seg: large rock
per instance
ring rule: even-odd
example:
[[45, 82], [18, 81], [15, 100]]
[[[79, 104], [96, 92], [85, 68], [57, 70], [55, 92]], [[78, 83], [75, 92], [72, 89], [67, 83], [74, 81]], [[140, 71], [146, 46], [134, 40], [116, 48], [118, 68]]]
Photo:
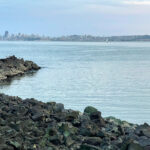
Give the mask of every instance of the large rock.
[[87, 106], [84, 110], [84, 113], [88, 114], [89, 116], [93, 113], [97, 112], [98, 110], [95, 108], [91, 106]]
[[102, 127], [105, 126], [105, 122], [101, 115], [101, 112], [99, 111], [95, 108], [91, 106], [89, 106], [85, 108], [84, 112], [85, 116], [87, 114], [93, 122], [95, 122], [97, 125]]
[[145, 136], [149, 138], [150, 138], [150, 126], [149, 125], [145, 123], [146, 124], [141, 125], [136, 128], [136, 134], [140, 135], [141, 136]]
[[11, 78], [19, 75], [19, 76], [24, 74], [30, 71], [32, 71], [40, 69], [40, 67], [36, 64], [31, 61], [24, 61], [23, 59], [19, 59], [14, 56], [10, 56], [12, 57], [9, 57], [5, 59], [0, 59], [0, 82], [7, 81], [11, 79]]

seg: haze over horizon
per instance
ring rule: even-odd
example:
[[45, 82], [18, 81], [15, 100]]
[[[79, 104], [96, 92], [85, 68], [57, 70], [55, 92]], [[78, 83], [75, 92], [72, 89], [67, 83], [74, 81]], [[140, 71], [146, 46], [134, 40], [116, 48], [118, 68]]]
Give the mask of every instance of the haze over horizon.
[[150, 0], [100, 0], [81, 0], [83, 1], [75, 0], [60, 0], [62, 1], [54, 0], [51, 1], [47, 0], [42, 1], [42, 0], [21, 0], [0, 0], [0, 34], [3, 34], [6, 29], [11, 33], [16, 33], [20, 32], [22, 33], [29, 34], [33, 33], [42, 35], [42, 34], [50, 36], [57, 36], [77, 34], [82, 35], [87, 34], [100, 36], [123, 35], [143, 35], [150, 34], [150, 22], [149, 18], [150, 12]]

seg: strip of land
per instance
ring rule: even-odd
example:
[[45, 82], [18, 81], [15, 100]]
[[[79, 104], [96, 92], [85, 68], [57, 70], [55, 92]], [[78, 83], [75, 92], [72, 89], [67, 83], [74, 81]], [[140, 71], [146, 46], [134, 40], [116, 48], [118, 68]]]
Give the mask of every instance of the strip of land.
[[61, 41], [84, 42], [125, 42], [142, 41], [150, 41], [150, 35], [134, 35], [118, 36], [101, 36], [85, 35], [72, 35], [56, 37], [44, 36], [42, 36], [34, 34], [29, 35], [25, 34], [20, 34], [22, 33], [16, 34], [9, 34], [9, 33], [7, 30], [4, 35], [0, 35], [0, 41]]
[[26, 73], [30, 71], [35, 71], [40, 69], [40, 67], [36, 64], [31, 61], [24, 61], [23, 59], [19, 59], [14, 56], [10, 56], [10, 57], [4, 59], [0, 59], [0, 82], [7, 81], [12, 78], [16, 76], [20, 76], [25, 74]]
[[[21, 98], [17, 97], [8, 96], [4, 94], [0, 94], [0, 150], [150, 150], [150, 127], [148, 124], [138, 125], [129, 123], [125, 121], [118, 120], [113, 117], [103, 118], [100, 111], [93, 107], [89, 106], [85, 108], [84, 113], [77, 111], [65, 109], [63, 104], [52, 102], [44, 103], [34, 99], [28, 99], [22, 100]], [[4, 59], [1, 59], [0, 62], [1, 76], [1, 80], [7, 80], [7, 78], [15, 76], [19, 74], [23, 74], [30, 70], [37, 70], [41, 68], [34, 63], [29, 61], [25, 61], [22, 59], [17, 59], [15, 56]]]

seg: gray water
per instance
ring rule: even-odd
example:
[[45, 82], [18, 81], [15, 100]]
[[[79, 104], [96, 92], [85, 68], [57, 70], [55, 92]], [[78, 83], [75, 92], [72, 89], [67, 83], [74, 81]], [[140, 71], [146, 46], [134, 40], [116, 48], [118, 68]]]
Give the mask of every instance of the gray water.
[[0, 42], [0, 59], [11, 55], [15, 55], [18, 57], [34, 61], [43, 68], [34, 74], [30, 74], [20, 78], [16, 78], [8, 85], [0, 86], [0, 92], [11, 95], [18, 96], [22, 98], [30, 98], [32, 97], [45, 102], [51, 101], [55, 101], [59, 103], [64, 103], [66, 108], [69, 108], [82, 111], [88, 105], [94, 106], [100, 110], [103, 116], [113, 116], [135, 123], [143, 123], [145, 122], [150, 123], [150, 43], [139, 42], [127, 43], [101, 43], [59, 42]]

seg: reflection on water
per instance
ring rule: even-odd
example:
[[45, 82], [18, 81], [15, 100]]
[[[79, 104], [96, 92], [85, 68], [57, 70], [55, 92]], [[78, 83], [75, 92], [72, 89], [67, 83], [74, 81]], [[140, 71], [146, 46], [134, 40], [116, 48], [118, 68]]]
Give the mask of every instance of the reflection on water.
[[84, 42], [86, 43], [74, 42], [0, 42], [0, 57], [3, 58], [7, 56], [14, 55], [18, 57], [33, 61], [43, 68], [34, 74], [26, 75], [23, 77], [16, 78], [10, 84], [1, 85], [0, 92], [10, 95], [22, 97], [23, 99], [32, 97], [45, 102], [50, 101], [55, 101], [60, 103], [64, 103], [66, 108], [70, 108], [82, 111], [88, 104], [98, 108], [102, 112], [103, 116], [113, 116], [136, 123], [142, 123], [146, 122], [150, 123], [150, 47], [150, 43], [139, 42], [121, 43], [92, 43]]
[[37, 72], [35, 71], [30, 71], [24, 74], [25, 75], [20, 75], [12, 77], [13, 78], [8, 78], [7, 80], [3, 81], [0, 82], [0, 89], [3, 89], [9, 87], [12, 83], [13, 85], [13, 83], [16, 79], [18, 81], [25, 77], [27, 78], [31, 78], [35, 76]]

